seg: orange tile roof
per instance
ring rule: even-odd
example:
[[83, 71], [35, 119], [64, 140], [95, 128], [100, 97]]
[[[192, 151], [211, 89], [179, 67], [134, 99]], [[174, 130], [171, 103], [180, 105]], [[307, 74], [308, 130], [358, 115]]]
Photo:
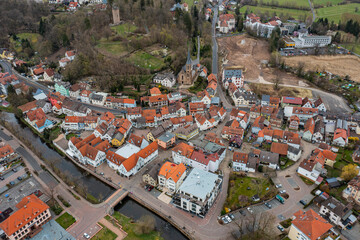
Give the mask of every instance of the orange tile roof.
[[159, 88], [155, 87], [154, 86], [151, 90], [150, 88], [150, 95], [152, 96], [161, 95], [162, 94]]
[[34, 75], [39, 75], [44, 73], [44, 69], [41, 67], [33, 70]]
[[212, 81], [208, 84], [207, 88], [212, 88], [210, 89], [216, 90], [217, 86], [217, 82]]
[[248, 161], [248, 154], [245, 153], [235, 152], [233, 154], [233, 161], [236, 162], [242, 163], [246, 164]]
[[287, 155], [288, 145], [284, 143], [282, 143], [272, 142], [271, 146], [271, 150], [270, 151], [274, 153], [277, 153], [281, 155]]
[[24, 112], [28, 111], [37, 107], [36, 102], [36, 100], [35, 100], [33, 101], [32, 101], [18, 107], [22, 112]]
[[301, 210], [297, 211], [299, 212], [294, 213], [295, 218], [292, 222], [292, 226], [293, 225], [297, 228], [305, 235], [312, 240], [315, 240], [319, 238], [330, 230], [330, 229], [334, 227], [312, 209], [311, 209], [306, 212], [304, 212]]
[[217, 80], [216, 76], [212, 73], [207, 77], [209, 83], [213, 81], [217, 82]]
[[141, 137], [134, 134], [131, 134], [129, 138], [128, 142], [133, 144], [139, 147], [141, 146], [142, 142], [144, 139], [144, 137]]
[[155, 103], [169, 100], [167, 99], [167, 95], [165, 94], [161, 94], [163, 95], [150, 96], [149, 98], [149, 102], [151, 103]]
[[109, 123], [113, 120], [115, 119], [114, 113], [113, 115], [111, 112], [106, 112], [101, 116], [100, 120], [107, 121], [105, 122]]
[[336, 129], [334, 134], [334, 138], [333, 138], [334, 140], [340, 138], [340, 137], [345, 139], [346, 141], [347, 137], [347, 133], [346, 130], [342, 129]]
[[186, 158], [190, 158], [194, 150], [195, 149], [191, 146], [183, 142], [180, 143], [174, 147], [172, 151], [174, 152], [178, 152], [183, 156], [188, 157]]
[[14, 153], [14, 151], [10, 145], [6, 144], [6, 145], [0, 148], [0, 158], [3, 158], [8, 156], [13, 153]]
[[304, 134], [306, 131], [310, 131], [313, 135], [314, 134], [315, 126], [315, 122], [313, 118], [309, 118], [306, 122], [304, 128]]
[[163, 176], [167, 179], [171, 179], [170, 178], [176, 183], [184, 173], [185, 173], [186, 169], [185, 165], [183, 163], [177, 164], [179, 165], [166, 161], [162, 166], [159, 171], [159, 176]]
[[50, 208], [43, 202], [33, 194], [23, 198], [16, 206], [19, 209], [0, 224], [0, 228], [5, 232], [7, 236], [10, 236], [20, 229], [24, 227], [43, 212]]

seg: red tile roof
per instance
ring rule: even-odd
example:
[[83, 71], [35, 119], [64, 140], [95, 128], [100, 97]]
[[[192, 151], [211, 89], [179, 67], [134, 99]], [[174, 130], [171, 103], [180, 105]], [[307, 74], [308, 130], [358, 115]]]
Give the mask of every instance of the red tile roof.
[[271, 146], [271, 150], [270, 151], [274, 153], [277, 153], [281, 155], [287, 155], [288, 145], [284, 143], [282, 143], [272, 142]]
[[306, 212], [299, 210], [298, 212], [294, 213], [295, 218], [292, 222], [292, 226], [293, 225], [298, 229], [305, 235], [312, 240], [315, 240], [319, 238], [330, 230], [330, 229], [334, 227], [312, 209], [311, 209]]
[[242, 163], [246, 164], [248, 161], [248, 154], [245, 153], [235, 152], [233, 154], [233, 161], [236, 162]]
[[162, 166], [159, 171], [159, 176], [163, 176], [167, 179], [171, 179], [170, 178], [176, 183], [180, 178], [186, 171], [186, 168], [184, 164], [183, 163], [177, 164], [179, 165], [166, 161]]

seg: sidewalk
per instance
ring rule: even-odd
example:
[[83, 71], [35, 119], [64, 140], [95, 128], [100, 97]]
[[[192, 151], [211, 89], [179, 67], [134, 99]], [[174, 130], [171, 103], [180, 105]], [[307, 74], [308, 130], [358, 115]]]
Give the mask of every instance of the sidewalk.
[[117, 236], [116, 240], [120, 240], [124, 239], [127, 235], [127, 233], [121, 229], [116, 227], [111, 223], [104, 218], [103, 218], [98, 222], [100, 223], [105, 226], [105, 227], [109, 229], [117, 235]]

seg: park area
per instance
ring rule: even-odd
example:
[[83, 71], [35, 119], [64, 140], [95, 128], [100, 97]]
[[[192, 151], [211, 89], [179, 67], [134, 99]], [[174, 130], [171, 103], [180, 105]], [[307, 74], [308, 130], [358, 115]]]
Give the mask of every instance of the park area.
[[308, 0], [275, 0], [277, 1], [271, 0], [263, 0], [261, 1], [265, 4], [270, 4], [275, 5], [274, 3], [279, 6], [284, 6], [291, 7], [289, 6], [296, 7], [305, 7], [309, 8], [309, 5]]
[[57, 223], [66, 230], [68, 228], [77, 221], [76, 220], [72, 215], [71, 215], [67, 212], [65, 212], [65, 213], [58, 217], [56, 220]]
[[261, 201], [269, 199], [275, 196], [277, 192], [276, 189], [270, 181], [269, 179], [265, 178], [259, 178], [247, 177], [239, 175], [233, 173], [230, 177], [229, 185], [228, 190], [228, 195], [226, 201], [224, 205], [224, 209], [231, 209], [232, 211], [236, 209], [248, 206], [256, 202], [253, 201], [252, 198], [254, 195], [258, 195]]
[[284, 58], [286, 65], [296, 68], [300, 63], [304, 65], [304, 71], [327, 71], [333, 74], [338, 75], [341, 77], [345, 77], [347, 74], [350, 78], [350, 79], [356, 82], [360, 82], [360, 75], [358, 74], [360, 67], [360, 60], [357, 56], [349, 55], [339, 55], [335, 56], [300, 56], [290, 57]]
[[244, 6], [240, 9], [241, 14], [246, 12], [246, 10], [249, 14], [251, 12], [257, 15], [265, 14], [266, 15], [270, 18], [274, 16], [275, 15], [279, 17], [284, 20], [285, 19], [293, 18], [298, 19], [305, 21], [307, 17], [311, 16], [311, 14], [310, 10], [306, 10], [292, 9], [277, 7], [257, 6], [246, 6], [248, 5]]

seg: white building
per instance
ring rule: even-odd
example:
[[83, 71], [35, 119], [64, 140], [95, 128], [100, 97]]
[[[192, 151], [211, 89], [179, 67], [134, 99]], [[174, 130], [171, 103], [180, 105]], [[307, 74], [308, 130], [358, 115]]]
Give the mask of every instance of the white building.
[[173, 198], [174, 204], [178, 207], [184, 210], [195, 214], [200, 217], [204, 217], [210, 209], [216, 200], [218, 195], [221, 190], [222, 182], [222, 177], [216, 174], [211, 173], [198, 169], [193, 169], [184, 181]]
[[235, 28], [235, 19], [234, 15], [230, 14], [221, 14], [219, 17], [217, 25], [218, 25], [217, 27], [221, 33], [225, 33], [225, 34], [230, 32], [234, 30]]
[[171, 88], [175, 85], [176, 81], [176, 79], [173, 73], [171, 72], [169, 73], [159, 73], [155, 75], [153, 79], [154, 83], [160, 84], [165, 87], [170, 88]]
[[229, 85], [231, 82], [234, 83], [237, 88], [242, 88], [244, 84], [244, 77], [241, 69], [224, 69], [223, 71], [222, 78], [223, 86], [226, 88], [224, 89], [228, 89]]
[[293, 37], [291, 38], [295, 43], [295, 48], [299, 48], [318, 47], [323, 47], [329, 45], [331, 42], [331, 36], [319, 36], [309, 35], [306, 29], [301, 29], [297, 38]]

